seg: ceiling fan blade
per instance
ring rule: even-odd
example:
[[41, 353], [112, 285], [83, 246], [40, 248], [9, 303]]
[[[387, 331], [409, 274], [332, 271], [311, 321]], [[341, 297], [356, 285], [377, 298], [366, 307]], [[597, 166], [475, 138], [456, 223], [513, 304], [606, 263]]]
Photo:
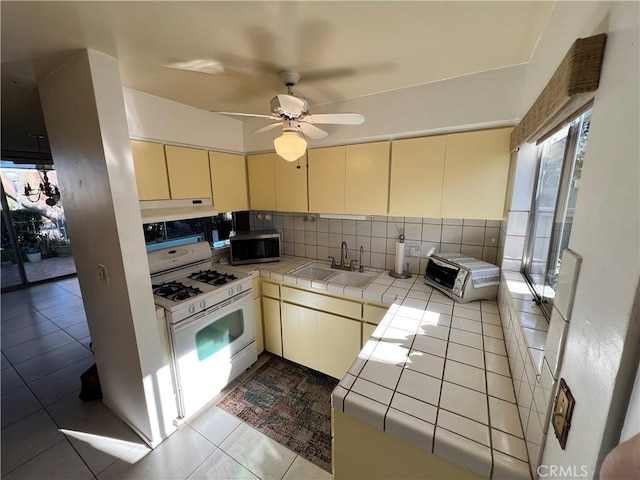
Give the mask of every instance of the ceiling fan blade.
[[214, 113], [223, 115], [236, 116], [249, 117], [262, 118], [266, 118], [274, 120], [280, 120], [279, 117], [273, 116], [274, 115], [258, 114], [243, 113], [233, 112], [227, 112], [213, 111], [210, 113]]
[[313, 124], [330, 124], [353, 125], [359, 125], [365, 122], [365, 118], [363, 115], [356, 113], [338, 113], [334, 114], [314, 114], [305, 116], [301, 121]]
[[302, 114], [305, 110], [305, 103], [303, 100], [292, 95], [284, 94], [278, 94], [277, 97], [282, 111], [292, 118], [296, 118]]
[[354, 68], [346, 67], [339, 67], [337, 68], [305, 71], [301, 72], [301, 76], [306, 83], [337, 78], [352, 76], [359, 72]]
[[270, 130], [276, 127], [278, 127], [282, 125], [280, 122], [276, 122], [257, 129], [250, 132], [251, 133], [262, 133]]
[[216, 60], [202, 59], [195, 59], [190, 61], [180, 62], [176, 62], [169, 64], [163, 65], [164, 67], [173, 69], [190, 71], [199, 73], [212, 74], [220, 74], [225, 72], [222, 64]]
[[327, 137], [328, 133], [315, 126], [308, 123], [299, 123], [299, 127], [305, 135], [313, 139], [321, 139]]

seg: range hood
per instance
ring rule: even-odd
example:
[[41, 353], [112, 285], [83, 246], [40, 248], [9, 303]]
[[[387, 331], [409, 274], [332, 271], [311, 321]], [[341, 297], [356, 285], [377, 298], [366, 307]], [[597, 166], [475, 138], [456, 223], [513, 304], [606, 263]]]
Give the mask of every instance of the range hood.
[[202, 199], [163, 200], [143, 201], [139, 201], [143, 223], [151, 223], [213, 216], [219, 213], [215, 211], [211, 198], [206, 198]]

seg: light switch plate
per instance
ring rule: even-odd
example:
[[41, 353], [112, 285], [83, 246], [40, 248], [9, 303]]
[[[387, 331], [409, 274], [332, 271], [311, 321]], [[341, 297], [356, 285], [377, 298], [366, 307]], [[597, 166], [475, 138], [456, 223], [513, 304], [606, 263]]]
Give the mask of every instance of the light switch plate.
[[558, 391], [554, 405], [552, 422], [556, 438], [559, 440], [561, 448], [564, 450], [566, 446], [567, 438], [569, 429], [570, 429], [573, 410], [575, 406], [575, 400], [571, 392], [564, 379], [561, 377]]
[[98, 277], [99, 279], [107, 284], [109, 284], [109, 280], [108, 271], [106, 266], [102, 264], [98, 264]]

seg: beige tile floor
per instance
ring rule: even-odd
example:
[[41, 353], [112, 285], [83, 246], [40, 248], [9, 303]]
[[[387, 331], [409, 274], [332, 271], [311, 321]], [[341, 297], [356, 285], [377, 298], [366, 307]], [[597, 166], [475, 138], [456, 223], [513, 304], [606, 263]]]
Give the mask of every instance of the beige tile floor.
[[[51, 279], [58, 277], [76, 274], [76, 267], [72, 256], [54, 257], [44, 258], [40, 261], [35, 263], [25, 262], [24, 265], [28, 281], [33, 283]], [[3, 288], [16, 286], [21, 284], [21, 279], [17, 265], [13, 264], [4, 264], [0, 270], [0, 282]]]
[[95, 362], [89, 347], [90, 339], [78, 282], [72, 278], [1, 295], [1, 461], [2, 480], [77, 479], [149, 479], [158, 480], [181, 479], [328, 479], [331, 475], [215, 406], [211, 406], [186, 422], [172, 435], [152, 451], [121, 420], [99, 401], [83, 402], [78, 398], [81, 374]]

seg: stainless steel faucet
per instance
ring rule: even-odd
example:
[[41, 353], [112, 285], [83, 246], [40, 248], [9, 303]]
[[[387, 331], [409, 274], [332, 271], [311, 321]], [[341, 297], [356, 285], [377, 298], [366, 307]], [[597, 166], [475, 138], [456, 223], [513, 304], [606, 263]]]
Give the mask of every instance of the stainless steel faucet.
[[345, 267], [345, 263], [344, 262], [350, 258], [346, 241], [342, 241], [341, 248], [341, 255], [340, 268], [344, 268]]

